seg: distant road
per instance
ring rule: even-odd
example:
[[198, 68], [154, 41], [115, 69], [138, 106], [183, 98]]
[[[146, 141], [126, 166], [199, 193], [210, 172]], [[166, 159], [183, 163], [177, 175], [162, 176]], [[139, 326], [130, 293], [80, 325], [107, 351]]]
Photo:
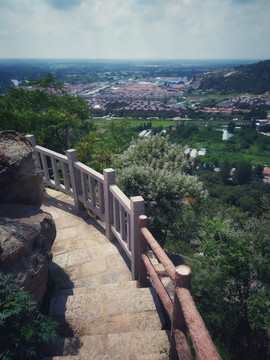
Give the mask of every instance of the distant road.
[[105, 85], [99, 88], [92, 90], [86, 90], [77, 94], [78, 95], [92, 95], [99, 92], [101, 90], [105, 89], [114, 85], [116, 83], [112, 83], [112, 84]]

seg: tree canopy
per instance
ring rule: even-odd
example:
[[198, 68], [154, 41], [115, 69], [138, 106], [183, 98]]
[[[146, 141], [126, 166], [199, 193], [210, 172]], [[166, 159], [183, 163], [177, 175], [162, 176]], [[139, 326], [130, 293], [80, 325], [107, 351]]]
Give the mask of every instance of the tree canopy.
[[269, 300], [270, 292], [270, 275], [269, 268], [270, 254], [269, 221], [264, 219], [248, 221], [243, 227], [228, 218], [224, 218], [220, 213], [212, 218], [205, 218], [204, 225], [200, 233], [200, 245], [203, 256], [198, 257], [192, 261], [191, 266], [194, 274], [192, 291], [206, 324], [211, 331], [218, 344], [223, 344], [232, 355], [231, 359], [267, 359], [270, 334], [270, 304]]
[[104, 168], [111, 166], [111, 163], [113, 154], [119, 154], [128, 148], [132, 139], [137, 138], [137, 134], [130, 129], [128, 125], [128, 121], [122, 120], [118, 120], [107, 123], [105, 131], [92, 131], [78, 143], [76, 148], [78, 155], [79, 160], [97, 171], [102, 172]]
[[[30, 90], [22, 88], [17, 88], [11, 87], [5, 95], [0, 96], [0, 130], [14, 130], [24, 134], [31, 133], [35, 135], [38, 143], [53, 150], [62, 152], [66, 150], [69, 144], [69, 134], [72, 129], [77, 129], [81, 133], [87, 134], [93, 128], [93, 124], [90, 120], [90, 113], [86, 102], [80, 98], [72, 96], [64, 92], [60, 94], [53, 94], [44, 89], [34, 89]], [[48, 84], [53, 85], [52, 78]]]
[[203, 190], [202, 185], [196, 177], [186, 174], [190, 169], [192, 164], [184, 155], [184, 151], [182, 147], [178, 145], [170, 143], [166, 138], [157, 135], [149, 139], [139, 140], [135, 142], [122, 154], [113, 158], [112, 166], [117, 170], [117, 183], [127, 196], [141, 195], [144, 199], [146, 203], [146, 207], [150, 220], [150, 227], [153, 233], [162, 245], [171, 240], [183, 241], [187, 243], [194, 237], [197, 227], [199, 214], [198, 213], [200, 202], [206, 194]]

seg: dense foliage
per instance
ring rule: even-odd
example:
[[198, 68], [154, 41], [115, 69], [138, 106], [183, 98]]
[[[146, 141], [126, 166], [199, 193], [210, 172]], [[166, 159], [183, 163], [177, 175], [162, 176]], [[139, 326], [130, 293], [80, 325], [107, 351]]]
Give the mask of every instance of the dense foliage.
[[159, 136], [155, 136], [150, 139], [146, 139], [140, 140], [132, 144], [126, 152], [114, 158], [112, 165], [117, 171], [117, 183], [127, 196], [141, 195], [145, 199], [147, 211], [150, 219], [150, 227], [153, 234], [159, 241], [162, 246], [168, 247], [169, 243], [174, 243], [173, 248], [181, 252], [181, 246], [189, 245], [192, 238], [196, 237], [196, 232], [199, 222], [199, 215], [198, 210], [202, 199], [206, 195], [196, 177], [188, 175], [192, 165], [185, 157], [181, 146], [170, 143], [167, 138]]
[[[251, 122], [251, 126], [245, 126], [240, 129], [234, 129], [234, 133], [233, 137], [226, 141], [222, 141], [222, 132], [212, 127], [200, 127], [197, 125], [178, 125], [175, 131], [171, 132], [170, 139], [177, 143], [183, 143], [195, 148], [206, 147], [206, 154], [195, 159], [196, 167], [192, 170], [204, 184], [209, 193], [210, 197], [222, 200], [224, 204], [229, 204], [240, 208], [251, 216], [262, 216], [265, 212], [269, 211], [270, 193], [270, 188], [268, 184], [264, 184], [262, 180], [262, 173], [264, 165], [269, 161], [270, 145], [270, 138], [258, 133], [253, 127]], [[221, 172], [215, 172], [214, 168], [219, 168]]]
[[218, 214], [212, 218], [205, 218], [204, 226], [200, 234], [200, 246], [203, 256], [197, 257], [191, 263], [193, 274], [192, 293], [206, 323], [224, 356], [227, 359], [267, 359], [270, 355], [268, 346], [270, 338], [270, 273], [269, 269], [270, 253], [270, 226], [269, 219], [251, 220], [242, 227], [235, 221]]
[[195, 86], [196, 89], [204, 90], [208, 90], [212, 89], [221, 91], [226, 92], [246, 92], [258, 94], [262, 94], [270, 90], [270, 60], [264, 60], [250, 65], [240, 66], [224, 70], [220, 70], [202, 74], [196, 75], [191, 82], [191, 86]]
[[11, 274], [5, 274], [0, 271], [0, 358], [3, 360], [33, 360], [42, 358], [44, 344], [49, 341], [57, 337], [57, 331], [56, 333], [57, 324], [54, 320], [41, 313], [36, 302], [32, 300], [28, 293], [20, 290], [14, 281]]
[[112, 121], [106, 124], [106, 128], [104, 132], [92, 131], [85, 137], [79, 141], [76, 148], [78, 155], [78, 159], [85, 164], [89, 166], [97, 171], [102, 172], [104, 168], [110, 168], [113, 154], [119, 154], [128, 148], [132, 139], [137, 138], [137, 134], [129, 128], [128, 121], [122, 120], [118, 121]]
[[[0, 130], [14, 130], [24, 134], [29, 133], [34, 134], [39, 145], [44, 146], [53, 150], [63, 152], [71, 145], [78, 140], [78, 134], [88, 133], [94, 126], [89, 119], [90, 115], [86, 102], [79, 98], [67, 94], [63, 92], [60, 94], [52, 93], [46, 89], [39, 88], [31, 90], [26, 90], [22, 88], [15, 88], [11, 87], [5, 95], [0, 97]], [[70, 129], [77, 129], [74, 136], [70, 137]], [[51, 82], [49, 86], [55, 86]]]
[[205, 156], [201, 157], [201, 163], [205, 163], [209, 165], [213, 165], [218, 166], [227, 159], [232, 164], [243, 159], [247, 160], [255, 165], [258, 164], [267, 163], [269, 159], [270, 145], [270, 137], [258, 133], [254, 127], [253, 121], [238, 128], [233, 130], [233, 136], [226, 141], [222, 141], [222, 133], [221, 128], [222, 122], [219, 123], [219, 126], [212, 126], [211, 122], [206, 126], [199, 126], [196, 124], [187, 124], [183, 123], [176, 126], [176, 130], [170, 132], [170, 140], [175, 143], [184, 144], [197, 149], [203, 147], [207, 149]]

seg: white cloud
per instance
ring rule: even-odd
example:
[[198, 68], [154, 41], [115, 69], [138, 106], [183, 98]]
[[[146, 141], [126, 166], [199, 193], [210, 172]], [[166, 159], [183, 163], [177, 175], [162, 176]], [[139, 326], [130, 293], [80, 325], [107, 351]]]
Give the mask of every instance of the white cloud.
[[269, 22], [270, 4], [269, 0], [166, 0], [12, 0], [0, 0], [0, 57], [33, 57], [124, 58], [270, 58], [270, 48], [268, 44], [270, 36], [270, 26]]

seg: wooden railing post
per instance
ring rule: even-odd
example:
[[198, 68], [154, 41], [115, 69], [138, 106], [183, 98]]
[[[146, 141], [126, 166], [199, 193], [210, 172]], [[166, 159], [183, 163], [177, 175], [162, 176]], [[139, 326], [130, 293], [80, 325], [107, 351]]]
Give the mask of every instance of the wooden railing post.
[[78, 211], [84, 209], [84, 207], [83, 203], [79, 200], [79, 196], [82, 192], [81, 177], [80, 171], [74, 167], [74, 162], [78, 161], [77, 157], [77, 153], [75, 149], [71, 149], [66, 151], [68, 162], [70, 177], [73, 193], [75, 206]]
[[171, 323], [170, 351], [171, 359], [192, 360], [192, 356], [188, 342], [185, 334], [186, 332], [186, 326], [185, 321], [180, 302], [179, 301], [176, 292], [177, 287], [183, 287], [189, 289], [190, 285], [191, 277], [191, 272], [190, 268], [184, 265], [179, 265], [181, 266], [176, 267], [175, 276], [175, 283], [174, 304], [173, 315]]
[[111, 229], [111, 225], [113, 222], [113, 197], [110, 191], [110, 185], [114, 185], [115, 183], [115, 172], [113, 169], [109, 168], [103, 170], [104, 182], [104, 191], [105, 209], [105, 213], [106, 231], [106, 235], [107, 239], [111, 241], [114, 237], [114, 235]]
[[142, 215], [140, 216], [139, 217], [139, 260], [140, 258], [139, 267], [139, 279], [138, 277], [139, 282], [142, 287], [147, 287], [147, 270], [145, 265], [141, 258], [141, 254], [146, 253], [147, 251], [147, 242], [141, 231], [141, 230], [143, 227], [147, 227], [147, 216], [143, 215]]
[[139, 216], [144, 214], [145, 207], [143, 198], [141, 196], [138, 196], [130, 198], [131, 214], [130, 218], [131, 224], [130, 223], [131, 233], [131, 266], [132, 278], [133, 280], [137, 280], [139, 275], [139, 264], [140, 260], [139, 249]]

